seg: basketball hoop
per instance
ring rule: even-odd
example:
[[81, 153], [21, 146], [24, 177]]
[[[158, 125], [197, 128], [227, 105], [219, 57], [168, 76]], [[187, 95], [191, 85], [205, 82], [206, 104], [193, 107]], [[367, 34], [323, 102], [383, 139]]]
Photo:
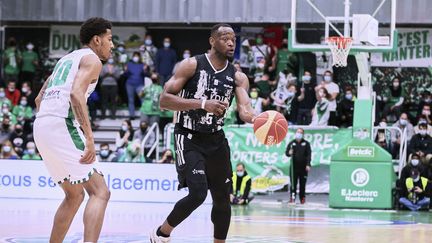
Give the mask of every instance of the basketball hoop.
[[333, 66], [339, 67], [343, 67], [347, 66], [347, 58], [351, 47], [352, 41], [352, 37], [347, 37], [333, 36], [327, 38], [326, 41], [331, 51], [333, 59]]

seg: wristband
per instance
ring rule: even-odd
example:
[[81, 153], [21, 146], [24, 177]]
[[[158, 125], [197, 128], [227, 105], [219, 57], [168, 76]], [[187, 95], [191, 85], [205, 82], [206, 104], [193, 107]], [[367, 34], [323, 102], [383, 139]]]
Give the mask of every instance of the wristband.
[[204, 109], [205, 111], [205, 104], [207, 99], [205, 98], [203, 98], [201, 104], [201, 109]]

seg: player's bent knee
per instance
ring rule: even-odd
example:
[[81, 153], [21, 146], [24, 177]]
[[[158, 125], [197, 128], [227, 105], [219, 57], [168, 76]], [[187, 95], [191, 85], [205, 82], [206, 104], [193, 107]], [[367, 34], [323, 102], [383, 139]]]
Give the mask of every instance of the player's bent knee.
[[65, 192], [65, 198], [68, 202], [69, 201], [81, 204], [84, 200], [85, 196], [84, 190], [83, 190], [79, 192]]

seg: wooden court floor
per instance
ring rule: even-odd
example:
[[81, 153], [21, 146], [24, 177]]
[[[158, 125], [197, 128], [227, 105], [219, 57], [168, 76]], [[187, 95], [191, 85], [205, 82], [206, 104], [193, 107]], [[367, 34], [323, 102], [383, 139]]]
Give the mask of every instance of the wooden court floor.
[[[259, 201], [245, 207], [232, 207], [232, 221], [227, 242], [237, 243], [244, 242], [264, 243], [295, 242], [371, 242], [375, 243], [390, 242], [432, 242], [432, 218], [429, 212], [390, 211], [380, 210], [336, 210], [323, 206], [313, 204], [299, 205], [289, 205], [285, 203], [275, 202], [265, 203]], [[0, 198], [0, 242], [34, 243], [47, 242], [53, 216], [56, 208], [60, 202], [56, 200], [32, 200]], [[151, 229], [162, 222], [174, 205], [167, 203], [141, 203], [111, 202], [108, 207], [100, 241], [105, 243], [148, 242], [148, 234]], [[203, 205], [175, 230], [172, 236], [172, 243], [182, 242], [199, 243], [212, 242], [212, 226], [210, 218], [211, 205]], [[65, 242], [79, 243], [82, 239], [82, 207], [78, 213], [72, 225]]]

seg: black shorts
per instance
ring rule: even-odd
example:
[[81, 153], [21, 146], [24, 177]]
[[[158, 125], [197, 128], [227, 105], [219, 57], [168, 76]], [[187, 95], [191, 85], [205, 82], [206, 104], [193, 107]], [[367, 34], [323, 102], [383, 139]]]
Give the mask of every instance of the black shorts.
[[231, 185], [232, 170], [230, 158], [230, 149], [223, 130], [210, 134], [193, 131], [176, 125], [174, 132], [175, 138], [176, 162], [176, 167], [178, 175], [179, 184], [179, 188], [188, 187], [188, 184], [192, 183], [197, 184], [206, 183], [209, 189], [216, 188], [224, 188]]

